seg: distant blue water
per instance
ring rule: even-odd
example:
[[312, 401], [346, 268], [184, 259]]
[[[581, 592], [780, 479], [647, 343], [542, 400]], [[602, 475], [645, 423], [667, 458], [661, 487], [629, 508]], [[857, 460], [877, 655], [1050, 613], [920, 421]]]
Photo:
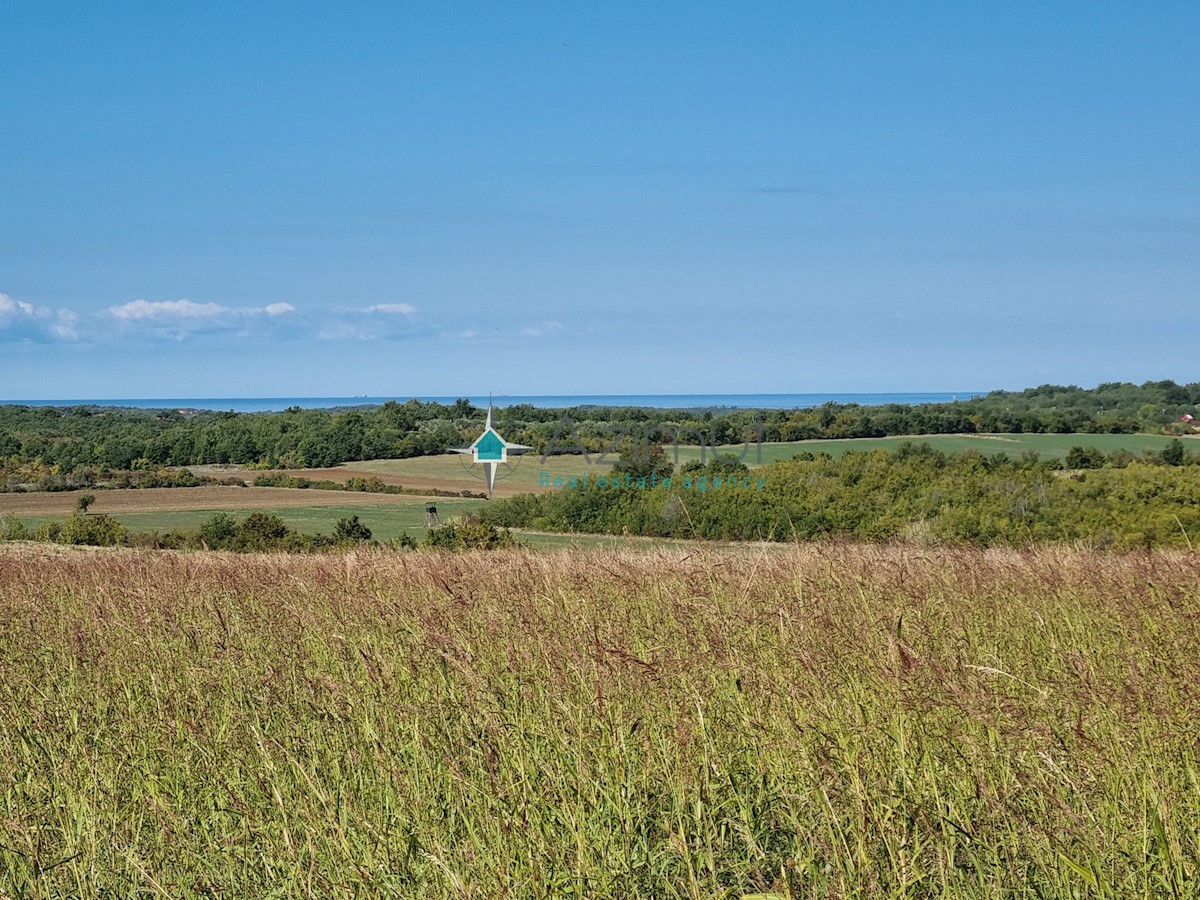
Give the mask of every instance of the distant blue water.
[[[668, 394], [618, 395], [499, 395], [491, 398], [496, 407], [526, 404], [541, 408], [562, 408], [576, 406], [633, 406], [663, 409], [732, 408], [753, 409], [788, 409], [814, 407], [829, 402], [866, 405], [941, 403], [981, 396], [985, 392], [973, 391], [908, 393]], [[191, 398], [122, 399], [1, 400], [2, 404], [20, 404], [36, 406], [65, 406], [88, 405], [126, 407], [146, 409], [190, 409], [245, 412], [281, 411], [293, 406], [304, 408], [324, 408], [378, 405], [393, 399], [402, 403], [411, 398], [406, 396], [384, 397]], [[433, 396], [414, 399], [452, 404], [457, 397]], [[488, 402], [487, 396], [473, 396], [468, 398], [476, 407], [485, 408]]]

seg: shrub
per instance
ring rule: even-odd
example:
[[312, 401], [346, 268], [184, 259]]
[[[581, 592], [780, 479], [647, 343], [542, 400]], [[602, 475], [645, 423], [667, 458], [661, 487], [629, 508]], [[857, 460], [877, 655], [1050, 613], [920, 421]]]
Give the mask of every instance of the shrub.
[[201, 542], [210, 549], [228, 549], [233, 543], [237, 535], [237, 523], [229, 514], [217, 513], [200, 525], [199, 536]]
[[507, 528], [500, 529], [493, 525], [480, 522], [477, 518], [465, 522], [445, 525], [439, 528], [432, 529], [426, 534], [425, 543], [426, 547], [460, 550], [482, 549], [487, 550], [514, 547], [517, 543]]
[[335, 538], [340, 541], [367, 542], [371, 540], [372, 536], [371, 530], [360, 522], [358, 514], [345, 518], [340, 519], [335, 526]]
[[58, 541], [62, 526], [60, 522], [53, 520], [48, 520], [41, 523], [34, 532], [34, 540], [53, 543]]
[[1065, 460], [1065, 468], [1070, 469], [1095, 469], [1102, 468], [1106, 462], [1106, 458], [1103, 452], [1094, 447], [1086, 447], [1074, 446], [1069, 451]]
[[76, 513], [65, 520], [61, 525], [57, 539], [58, 543], [73, 545], [104, 546], [117, 546], [127, 543], [128, 533], [125, 527], [115, 519], [107, 515], [87, 515]]
[[418, 545], [416, 540], [410, 535], [406, 533], [402, 533], [386, 542], [385, 546], [390, 549], [395, 550], [411, 550], [416, 549]]
[[682, 464], [680, 468], [680, 474], [728, 476], [749, 472], [749, 467], [732, 454], [716, 454], [704, 462], [694, 459]]
[[12, 516], [5, 516], [0, 522], [0, 540], [17, 541], [26, 540], [30, 539], [31, 535], [29, 530], [25, 525], [22, 520]]
[[1177, 466], [1183, 465], [1186, 459], [1186, 453], [1182, 442], [1177, 438], [1169, 443], [1161, 452], [1161, 459], [1166, 465]]
[[263, 550], [275, 548], [289, 533], [289, 529], [280, 517], [269, 513], [254, 512], [236, 526], [236, 542], [238, 549]]

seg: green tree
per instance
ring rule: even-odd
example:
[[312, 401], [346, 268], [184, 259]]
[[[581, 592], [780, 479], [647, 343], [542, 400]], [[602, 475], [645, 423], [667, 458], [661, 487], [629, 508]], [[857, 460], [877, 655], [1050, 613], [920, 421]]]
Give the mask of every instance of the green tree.
[[63, 544], [97, 546], [115, 546], [125, 544], [128, 536], [125, 527], [108, 515], [87, 516], [77, 513], [64, 521], [56, 540]]
[[650, 478], [655, 475], [660, 479], [672, 476], [674, 472], [674, 466], [661, 445], [656, 443], [628, 442], [623, 447], [617, 460], [613, 465], [611, 471], [613, 475], [621, 476], [627, 474], [632, 478]]
[[339, 519], [335, 527], [335, 536], [337, 540], [361, 543], [369, 542], [373, 536], [370, 529], [360, 522], [358, 514], [349, 517]]
[[1173, 466], [1180, 466], [1185, 462], [1186, 454], [1183, 444], [1179, 439], [1174, 439], [1161, 451], [1161, 458], [1164, 463]]
[[1160, 406], [1156, 403], [1144, 403], [1139, 409], [1137, 413], [1137, 419], [1141, 427], [1147, 431], [1158, 431], [1164, 423], [1164, 417]]
[[732, 454], [716, 454], [703, 463], [698, 459], [691, 460], [681, 465], [680, 470], [681, 474], [695, 474], [715, 476], [731, 476], [749, 472], [749, 467]]
[[263, 550], [276, 548], [288, 537], [290, 530], [279, 516], [261, 512], [255, 512], [247, 516], [237, 527], [236, 541], [239, 549], [256, 550]]
[[0, 520], [0, 540], [5, 540], [22, 541], [30, 539], [30, 532], [25, 525], [23, 521], [13, 516], [6, 516]]
[[198, 531], [202, 545], [212, 550], [230, 549], [237, 534], [237, 523], [229, 514], [217, 513], [201, 524]]
[[1105, 464], [1106, 458], [1102, 451], [1094, 447], [1086, 447], [1074, 446], [1069, 450], [1065, 460], [1065, 468], [1070, 469], [1095, 469], [1102, 468]]
[[485, 550], [498, 549], [515, 546], [516, 542], [506, 527], [502, 529], [490, 524], [480, 522], [472, 517], [469, 521], [453, 524], [448, 524], [428, 531], [424, 542], [427, 547], [454, 550]]

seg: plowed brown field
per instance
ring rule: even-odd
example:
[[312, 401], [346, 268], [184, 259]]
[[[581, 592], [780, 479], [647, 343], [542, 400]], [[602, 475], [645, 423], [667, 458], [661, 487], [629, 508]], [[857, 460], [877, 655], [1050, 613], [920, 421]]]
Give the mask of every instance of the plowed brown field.
[[[364, 477], [377, 478], [385, 484], [402, 486], [407, 489], [422, 491], [444, 491], [457, 493], [466, 490], [478, 493], [487, 490], [483, 481], [456, 473], [451, 477], [427, 476], [406, 474], [402, 475], [339, 466], [321, 469], [298, 469], [286, 470], [289, 475], [317, 480], [328, 480], [344, 484], [350, 477]], [[531, 490], [530, 486], [523, 484], [510, 484], [498, 479], [493, 493], [497, 496], [506, 496]]]
[[143, 512], [224, 509], [307, 507], [324, 505], [339, 506], [356, 506], [399, 505], [421, 500], [411, 495], [396, 495], [343, 491], [326, 491], [307, 489], [266, 488], [223, 486], [205, 486], [192, 488], [165, 488], [0, 494], [0, 514], [27, 517], [68, 515], [75, 509], [76, 497], [89, 492], [96, 497], [89, 512], [113, 514]]

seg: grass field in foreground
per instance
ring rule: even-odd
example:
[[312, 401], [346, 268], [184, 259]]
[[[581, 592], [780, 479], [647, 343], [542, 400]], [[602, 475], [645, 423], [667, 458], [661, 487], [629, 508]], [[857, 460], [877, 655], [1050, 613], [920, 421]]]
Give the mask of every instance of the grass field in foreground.
[[1200, 593], [1192, 555], [923, 550], [829, 544], [765, 554], [747, 549], [609, 553], [353, 554], [309, 557], [82, 551], [24, 546], [0, 552], [0, 894], [13, 897], [120, 896], [737, 898], [767, 889], [789, 897], [898, 898], [1191, 897], [1200, 892], [1200, 792], [1197, 742]]

